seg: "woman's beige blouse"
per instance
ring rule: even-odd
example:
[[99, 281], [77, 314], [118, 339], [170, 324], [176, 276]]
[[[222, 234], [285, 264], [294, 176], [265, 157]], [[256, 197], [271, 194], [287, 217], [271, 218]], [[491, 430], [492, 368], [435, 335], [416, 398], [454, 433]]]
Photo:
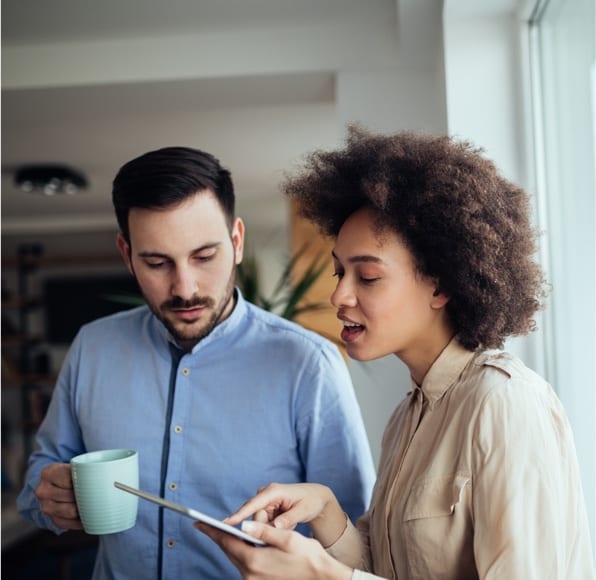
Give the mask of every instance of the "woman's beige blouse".
[[[349, 566], [399, 580], [534, 579], [587, 580], [595, 578], [588, 526], [571, 428], [561, 404], [551, 387], [514, 357], [502, 352], [470, 353], [453, 340], [429, 370], [420, 389], [416, 385], [392, 415], [384, 434], [379, 473], [369, 512], [357, 523], [359, 534], [351, 524], [329, 552]], [[372, 574], [356, 571], [353, 578], [373, 578]]]

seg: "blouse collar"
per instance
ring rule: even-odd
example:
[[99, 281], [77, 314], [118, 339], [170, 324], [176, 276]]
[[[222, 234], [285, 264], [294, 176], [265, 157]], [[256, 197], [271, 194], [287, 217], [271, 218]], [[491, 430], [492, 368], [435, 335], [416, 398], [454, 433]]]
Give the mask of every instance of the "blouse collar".
[[460, 344], [455, 336], [446, 346], [427, 372], [420, 387], [423, 395], [428, 399], [431, 404], [441, 398], [448, 389], [457, 381], [468, 364], [475, 354], [473, 351], [469, 351]]

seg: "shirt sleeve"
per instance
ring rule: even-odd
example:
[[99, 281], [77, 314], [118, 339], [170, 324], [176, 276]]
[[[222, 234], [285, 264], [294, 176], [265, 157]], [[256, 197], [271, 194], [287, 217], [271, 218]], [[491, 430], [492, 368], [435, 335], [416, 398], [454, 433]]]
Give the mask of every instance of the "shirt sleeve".
[[52, 531], [58, 535], [65, 531], [54, 524], [50, 518], [42, 513], [39, 501], [35, 495], [35, 490], [40, 481], [42, 470], [48, 465], [54, 463], [67, 463], [74, 456], [84, 451], [79, 429], [74, 418], [69, 395], [69, 386], [71, 381], [72, 371], [71, 366], [73, 346], [62, 368], [47, 411], [44, 419], [35, 438], [36, 448], [30, 456], [23, 488], [17, 499], [17, 508], [20, 514], [38, 526]]
[[367, 559], [367, 547], [361, 535], [361, 521], [365, 518], [361, 518], [358, 524], [358, 529], [348, 520], [346, 528], [340, 537], [330, 546], [326, 550], [331, 556], [354, 569], [352, 576], [352, 580], [380, 579], [381, 577], [366, 571], [368, 567], [366, 563]]
[[593, 578], [585, 510], [572, 433], [561, 404], [549, 385], [535, 378], [508, 376], [501, 387], [489, 391], [483, 402], [476, 424], [473, 452], [474, 494], [473, 499], [474, 549], [479, 578], [486, 580], [506, 578], [513, 580]]
[[296, 420], [299, 450], [305, 469], [305, 480], [329, 486], [353, 523], [368, 509], [376, 474], [370, 448], [361, 413], [347, 367], [338, 349], [330, 343], [314, 353], [308, 365], [308, 371], [302, 378], [296, 403], [297, 413]]

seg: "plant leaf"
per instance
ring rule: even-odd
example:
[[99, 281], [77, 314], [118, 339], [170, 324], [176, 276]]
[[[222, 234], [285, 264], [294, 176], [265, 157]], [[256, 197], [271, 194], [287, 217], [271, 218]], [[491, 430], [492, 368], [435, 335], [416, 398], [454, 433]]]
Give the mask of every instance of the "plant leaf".
[[306, 243], [292, 256], [288, 259], [269, 297], [264, 296], [260, 288], [261, 282], [259, 275], [258, 264], [254, 255], [247, 256], [237, 268], [237, 283], [246, 299], [266, 310], [279, 313], [282, 317], [292, 320], [298, 315], [305, 312], [324, 309], [329, 307], [327, 303], [300, 304], [312, 286], [319, 278], [329, 263], [329, 259], [321, 254], [316, 255], [307, 265], [304, 271], [299, 278], [295, 280], [295, 269], [298, 262], [305, 254], [310, 244]]

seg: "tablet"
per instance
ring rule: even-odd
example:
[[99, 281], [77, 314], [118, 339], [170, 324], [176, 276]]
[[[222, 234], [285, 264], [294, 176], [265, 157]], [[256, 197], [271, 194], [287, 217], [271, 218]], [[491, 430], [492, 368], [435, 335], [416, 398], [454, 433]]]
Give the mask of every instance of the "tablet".
[[114, 482], [115, 487], [166, 508], [177, 512], [181, 514], [219, 529], [231, 534], [256, 546], [266, 545], [264, 541], [248, 534], [237, 528], [196, 510], [170, 501], [141, 490], [134, 488], [119, 482]]

